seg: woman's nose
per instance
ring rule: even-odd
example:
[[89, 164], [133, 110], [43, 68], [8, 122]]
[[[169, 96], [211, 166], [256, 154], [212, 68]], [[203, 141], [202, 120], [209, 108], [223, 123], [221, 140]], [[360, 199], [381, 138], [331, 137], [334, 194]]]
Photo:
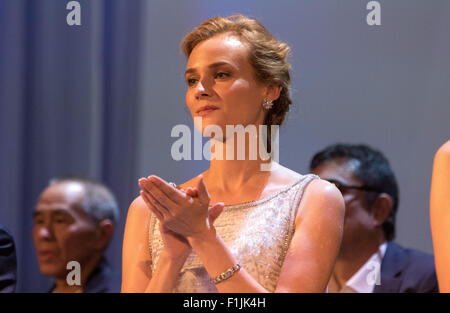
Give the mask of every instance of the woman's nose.
[[195, 96], [198, 98], [210, 96], [211, 94], [209, 83], [205, 80], [201, 80], [197, 83]]

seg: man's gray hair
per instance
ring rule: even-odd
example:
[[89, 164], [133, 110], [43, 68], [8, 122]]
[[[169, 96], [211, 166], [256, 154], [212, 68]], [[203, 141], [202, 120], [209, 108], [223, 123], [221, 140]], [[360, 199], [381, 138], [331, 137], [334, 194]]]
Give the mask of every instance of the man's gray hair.
[[117, 223], [119, 218], [119, 208], [116, 200], [113, 194], [108, 187], [101, 183], [87, 178], [66, 176], [68, 177], [51, 178], [49, 185], [51, 185], [68, 182], [73, 182], [81, 184], [83, 186], [84, 192], [83, 198], [80, 203], [85, 212], [92, 216], [95, 220], [99, 221], [109, 219], [115, 223]]

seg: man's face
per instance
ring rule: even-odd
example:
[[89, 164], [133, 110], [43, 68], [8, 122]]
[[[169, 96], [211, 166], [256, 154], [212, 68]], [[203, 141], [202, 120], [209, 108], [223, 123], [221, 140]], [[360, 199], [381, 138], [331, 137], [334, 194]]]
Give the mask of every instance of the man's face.
[[91, 258], [98, 253], [96, 247], [97, 229], [96, 225], [89, 215], [78, 205], [84, 194], [84, 189], [82, 185], [76, 182], [62, 182], [48, 187], [39, 197], [34, 213], [33, 238], [37, 254], [40, 269], [43, 274], [57, 278], [62, 278], [66, 276], [68, 272], [66, 268], [68, 262], [72, 261], [76, 261], [80, 263], [81, 267]]
[[[367, 191], [345, 188], [341, 188], [341, 192], [345, 201], [346, 210], [345, 214], [343, 238], [341, 248], [341, 252], [351, 252], [352, 247], [356, 247], [359, 243], [363, 242], [374, 229], [375, 225], [366, 197]], [[337, 159], [323, 163], [315, 168], [312, 172], [325, 180], [336, 181], [349, 186], [356, 186], [360, 187], [364, 184], [353, 175], [359, 165], [359, 161], [355, 160], [341, 159]]]

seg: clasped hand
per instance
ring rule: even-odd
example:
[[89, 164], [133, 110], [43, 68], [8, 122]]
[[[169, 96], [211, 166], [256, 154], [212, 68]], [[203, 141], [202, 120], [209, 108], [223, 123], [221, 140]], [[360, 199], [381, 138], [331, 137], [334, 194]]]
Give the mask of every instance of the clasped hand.
[[153, 175], [146, 178], [140, 178], [139, 183], [141, 190], [140, 194], [149, 208], [156, 216], [160, 222], [162, 228], [170, 231], [187, 238], [201, 237], [207, 232], [212, 230], [214, 220], [219, 216], [223, 209], [224, 203], [218, 203], [209, 208], [210, 197], [201, 175], [196, 188], [188, 188], [186, 191], [177, 189], [170, 185], [165, 181], [157, 176]]

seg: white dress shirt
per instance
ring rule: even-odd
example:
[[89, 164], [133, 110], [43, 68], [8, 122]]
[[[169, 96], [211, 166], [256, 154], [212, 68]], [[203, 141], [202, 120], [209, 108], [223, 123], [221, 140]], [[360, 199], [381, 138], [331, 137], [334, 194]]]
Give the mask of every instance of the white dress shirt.
[[376, 285], [381, 284], [381, 264], [385, 254], [387, 246], [387, 242], [380, 245], [378, 251], [374, 253], [358, 271], [347, 281], [345, 285], [341, 290], [341, 292], [371, 293], [372, 293]]

